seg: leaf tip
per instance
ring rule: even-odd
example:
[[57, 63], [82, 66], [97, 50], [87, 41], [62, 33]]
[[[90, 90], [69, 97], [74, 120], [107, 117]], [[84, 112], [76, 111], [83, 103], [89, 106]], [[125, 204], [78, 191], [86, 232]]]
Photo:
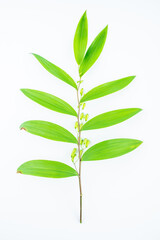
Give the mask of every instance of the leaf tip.
[[17, 169], [17, 173], [23, 174], [22, 173], [22, 171], [18, 170]]
[[133, 81], [136, 77], [136, 75], [134, 75], [132, 76], [131, 77]]
[[141, 112], [143, 109], [142, 108], [138, 108], [138, 112]]
[[81, 18], [81, 20], [87, 18], [87, 10], [85, 10]]
[[138, 108], [133, 109], [135, 110], [135, 113], [138, 113], [142, 111], [144, 109]]
[[83, 15], [85, 16], [87, 13], [87, 9], [86, 9]]
[[104, 32], [107, 38], [108, 26], [107, 24], [106, 27], [102, 30], [103, 34]]
[[104, 29], [107, 30], [108, 30], [108, 23]]
[[26, 128], [20, 126], [20, 130], [24, 130], [27, 131]]
[[23, 94], [24, 93], [26, 89], [25, 88], [21, 88], [20, 90]]
[[40, 55], [34, 53], [30, 53], [36, 58]]
[[87, 18], [87, 9], [86, 9], [83, 15], [84, 15], [85, 18]]
[[142, 140], [138, 140], [137, 143], [137, 147], [138, 147], [144, 142]]

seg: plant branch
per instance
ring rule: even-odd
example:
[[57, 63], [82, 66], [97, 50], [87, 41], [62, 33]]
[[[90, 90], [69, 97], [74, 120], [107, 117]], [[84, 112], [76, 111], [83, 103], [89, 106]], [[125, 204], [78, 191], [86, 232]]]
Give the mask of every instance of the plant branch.
[[81, 78], [78, 84], [77, 93], [78, 110], [77, 118], [78, 124], [78, 150], [79, 166], [79, 180], [80, 196], [80, 223], [82, 223], [82, 193], [81, 178], [81, 151], [80, 147], [81, 137], [80, 122], [80, 105], [79, 92], [81, 80]]

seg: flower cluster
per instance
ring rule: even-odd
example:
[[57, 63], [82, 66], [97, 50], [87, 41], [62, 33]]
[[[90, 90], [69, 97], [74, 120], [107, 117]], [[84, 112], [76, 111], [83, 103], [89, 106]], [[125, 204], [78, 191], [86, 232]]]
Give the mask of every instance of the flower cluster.
[[[81, 129], [84, 124], [84, 123], [88, 121], [89, 115], [88, 113], [85, 113], [81, 110], [84, 110], [86, 106], [86, 103], [80, 103], [80, 108], [81, 112], [79, 116], [79, 123], [78, 125], [78, 121], [75, 122], [75, 129], [77, 132], [77, 138], [78, 138], [80, 133], [79, 132], [79, 125], [80, 123], [80, 131]], [[90, 144], [90, 140], [86, 138], [82, 139], [81, 137], [80, 140], [80, 157], [81, 157], [85, 149], [88, 148], [89, 144]], [[71, 155], [71, 159], [74, 164], [78, 161], [79, 153], [78, 155], [78, 150], [77, 148], [73, 148]], [[80, 90], [80, 96], [82, 97], [84, 94], [84, 90], [82, 87]], [[83, 80], [79, 81], [76, 83], [81, 83], [82, 81]]]

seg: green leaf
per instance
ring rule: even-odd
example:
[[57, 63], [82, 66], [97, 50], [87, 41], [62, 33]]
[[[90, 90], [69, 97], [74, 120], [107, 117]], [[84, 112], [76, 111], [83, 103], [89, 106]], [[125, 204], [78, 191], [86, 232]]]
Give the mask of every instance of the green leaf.
[[74, 135], [64, 128], [56, 124], [50, 122], [37, 120], [30, 120], [32, 121], [27, 121], [21, 124], [20, 129], [23, 129], [32, 134], [36, 135], [49, 139], [57, 141], [68, 142], [72, 143], [76, 143], [77, 145], [77, 140]]
[[73, 115], [73, 116], [77, 116], [77, 114], [76, 112], [68, 103], [57, 97], [48, 93], [36, 90], [30, 89], [21, 89], [21, 90], [24, 94], [26, 96], [37, 103], [51, 110], [66, 114]]
[[96, 87], [92, 89], [88, 92], [81, 98], [80, 102], [84, 102], [88, 101], [102, 97], [106, 95], [108, 95], [122, 89], [128, 85], [135, 77], [136, 76], [131, 76], [117, 80], [105, 83]]
[[126, 109], [121, 109], [108, 112], [101, 114], [93, 118], [84, 124], [81, 129], [82, 131], [85, 130], [89, 130], [103, 128], [115, 125], [116, 124], [120, 123], [130, 118], [142, 110], [143, 109], [137, 108], [130, 108]]
[[47, 60], [39, 55], [32, 53], [44, 68], [50, 73], [56, 77], [67, 83], [76, 89], [77, 89], [77, 86], [74, 80], [63, 70]]
[[35, 176], [53, 178], [64, 178], [74, 176], [78, 176], [78, 173], [71, 167], [63, 163], [55, 161], [43, 160], [32, 160], [22, 164], [17, 170], [17, 174], [18, 173]]
[[73, 42], [74, 48], [74, 52], [75, 58], [78, 64], [79, 65], [82, 61], [86, 50], [88, 38], [88, 23], [86, 11], [85, 12], [81, 18], [78, 24], [75, 34], [74, 39], [74, 44]]
[[106, 40], [108, 28], [108, 26], [106, 26], [98, 35], [91, 44], [87, 51], [83, 60], [80, 65], [79, 72], [80, 77], [84, 75], [88, 70], [96, 61], [100, 55], [102, 51]]
[[125, 154], [130, 152], [138, 147], [142, 142], [142, 141], [134, 139], [121, 138], [119, 139], [114, 139], [108, 140], [98, 143], [94, 145], [85, 152], [82, 157], [82, 161], [100, 160], [113, 158], [118, 157]]

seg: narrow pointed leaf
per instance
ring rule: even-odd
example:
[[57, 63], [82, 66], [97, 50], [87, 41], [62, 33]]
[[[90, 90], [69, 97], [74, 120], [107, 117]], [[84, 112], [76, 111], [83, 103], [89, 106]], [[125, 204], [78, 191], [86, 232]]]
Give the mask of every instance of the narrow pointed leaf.
[[67, 83], [76, 89], [77, 89], [77, 86], [74, 80], [63, 70], [57, 66], [47, 60], [39, 55], [33, 53], [33, 56], [37, 57], [36, 58], [45, 69], [50, 73], [56, 77]]
[[81, 64], [80, 63], [79, 73], [80, 77], [84, 75], [88, 70], [88, 69], [92, 67], [92, 66], [96, 61], [100, 55], [102, 51], [106, 40], [108, 28], [108, 26], [106, 26], [97, 36], [91, 44], [87, 51], [83, 60]]
[[128, 85], [135, 77], [136, 76], [131, 76], [117, 80], [105, 83], [96, 87], [92, 89], [88, 92], [81, 98], [80, 102], [84, 102], [96, 99], [110, 94], [122, 89]]
[[81, 129], [82, 131], [85, 130], [89, 130], [102, 128], [109, 127], [122, 122], [130, 118], [142, 110], [143, 109], [137, 108], [129, 108], [127, 109], [121, 109], [108, 112], [101, 114], [93, 118], [84, 124]]
[[32, 160], [22, 164], [17, 170], [17, 174], [18, 173], [35, 176], [51, 178], [64, 178], [74, 176], [78, 176], [78, 173], [71, 167], [63, 163], [55, 161], [45, 160]]
[[51, 110], [58, 112], [75, 116], [77, 116], [77, 114], [76, 112], [68, 103], [57, 97], [48, 93], [36, 90], [30, 89], [21, 89], [21, 90], [24, 94], [26, 96], [37, 103]]
[[88, 38], [88, 23], [86, 11], [85, 12], [81, 18], [79, 22], [75, 33], [74, 40], [74, 52], [75, 58], [78, 64], [79, 65], [82, 61], [86, 50]]
[[137, 148], [141, 143], [142, 145], [142, 141], [134, 139], [121, 138], [119, 139], [114, 139], [108, 140], [98, 143], [94, 145], [85, 152], [82, 157], [82, 161], [86, 161], [99, 160], [108, 159], [118, 157], [125, 154], [130, 152]]
[[57, 141], [67, 142], [72, 143], [77, 143], [77, 140], [74, 135], [64, 128], [56, 124], [50, 122], [37, 120], [30, 120], [32, 121], [27, 121], [21, 124], [20, 129], [23, 129], [32, 134], [36, 135], [49, 139]]

